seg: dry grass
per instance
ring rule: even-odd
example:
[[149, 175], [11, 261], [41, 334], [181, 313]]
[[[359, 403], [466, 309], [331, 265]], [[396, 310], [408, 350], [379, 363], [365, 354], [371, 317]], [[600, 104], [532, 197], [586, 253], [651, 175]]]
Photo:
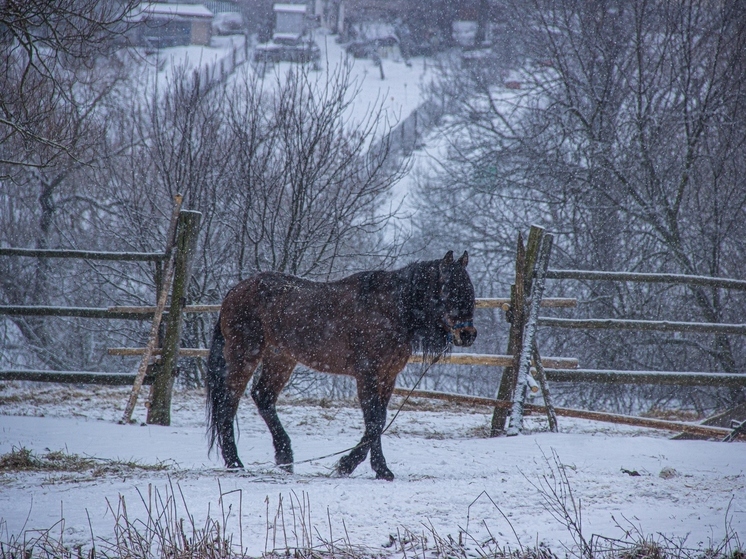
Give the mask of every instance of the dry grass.
[[[470, 533], [469, 522], [454, 535], [442, 535], [430, 524], [423, 523], [419, 530], [399, 529], [382, 547], [374, 548], [356, 545], [351, 542], [344, 523], [332, 529], [331, 519], [327, 513], [329, 534], [322, 534], [312, 520], [308, 495], [292, 492], [272, 502], [266, 499], [266, 528], [263, 542], [250, 542], [255, 550], [262, 543], [264, 550], [259, 556], [265, 559], [746, 559], [746, 554], [732, 530], [722, 542], [705, 548], [688, 549], [683, 541], [674, 541], [659, 535], [654, 538], [642, 535], [631, 527], [625, 540], [592, 537], [576, 548], [551, 549], [541, 544], [515, 549], [502, 545], [493, 536], [479, 539]], [[163, 492], [149, 485], [147, 494], [139, 494], [138, 509], [144, 508], [145, 513], [132, 516], [129, 510], [134, 508], [121, 495], [117, 502], [107, 504], [114, 523], [112, 535], [104, 539], [91, 533], [89, 543], [69, 545], [65, 541], [65, 519], [46, 531], [24, 531], [18, 536], [10, 536], [0, 520], [0, 559], [249, 559], [242, 531], [243, 503], [241, 490], [225, 492], [221, 489], [217, 514], [198, 524], [190, 510], [179, 485], [170, 482]], [[546, 475], [552, 486], [544, 486], [549, 499], [555, 499], [555, 510], [573, 508], [561, 474], [555, 470]], [[16, 468], [37, 459], [25, 452], [19, 452], [11, 459]], [[581, 529], [579, 523], [570, 523], [568, 530]], [[479, 498], [486, 497], [499, 508], [485, 492]], [[574, 514], [572, 510], [565, 510], [570, 517]], [[556, 502], [558, 494], [566, 496]]]
[[164, 471], [168, 470], [170, 466], [165, 463], [151, 464], [144, 464], [134, 461], [110, 460], [91, 457], [85, 457], [60, 451], [52, 451], [39, 455], [28, 449], [23, 447], [17, 448], [6, 454], [0, 455], [0, 474], [25, 471], [44, 472], [87, 473], [95, 477], [111, 474], [120, 474], [124, 472], [130, 472], [141, 471], [145, 472]]

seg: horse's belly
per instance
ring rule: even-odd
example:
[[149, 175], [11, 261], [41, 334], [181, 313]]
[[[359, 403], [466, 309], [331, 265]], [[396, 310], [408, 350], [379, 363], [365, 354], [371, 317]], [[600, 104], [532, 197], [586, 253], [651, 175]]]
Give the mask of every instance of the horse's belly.
[[310, 368], [325, 373], [355, 376], [361, 371], [395, 367], [403, 368], [409, 356], [409, 346], [393, 331], [378, 330], [371, 332], [353, 332], [339, 333], [318, 328], [313, 336], [304, 331], [292, 336], [284, 336], [278, 345], [298, 362]]
[[314, 370], [325, 373], [348, 375], [354, 375], [354, 367], [350, 366], [350, 360], [349, 355], [331, 352], [318, 351], [316, 352], [294, 352], [293, 357], [301, 364]]

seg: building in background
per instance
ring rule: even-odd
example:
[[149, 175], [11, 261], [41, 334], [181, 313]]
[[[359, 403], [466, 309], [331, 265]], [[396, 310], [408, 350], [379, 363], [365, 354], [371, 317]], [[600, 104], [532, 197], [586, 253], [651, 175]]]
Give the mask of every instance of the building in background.
[[202, 4], [173, 3], [161, 2], [142, 2], [128, 17], [131, 22], [135, 23], [130, 33], [130, 39], [134, 45], [156, 48], [185, 45], [209, 45], [212, 35], [213, 12]]
[[275, 18], [275, 23], [272, 38], [275, 42], [286, 42], [290, 43], [297, 42], [305, 35], [308, 30], [308, 6], [304, 3], [276, 3], [273, 7]]

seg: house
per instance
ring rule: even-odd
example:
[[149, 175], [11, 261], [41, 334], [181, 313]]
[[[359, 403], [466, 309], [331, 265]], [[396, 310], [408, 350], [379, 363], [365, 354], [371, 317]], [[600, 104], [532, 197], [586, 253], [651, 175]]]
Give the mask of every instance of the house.
[[182, 45], [209, 45], [212, 33], [211, 28], [214, 14], [202, 4], [171, 3], [161, 2], [142, 2], [128, 16], [129, 21], [135, 24], [130, 34], [130, 39], [135, 45], [159, 48]]
[[275, 27], [272, 36], [272, 41], [283, 42], [298, 42], [305, 33], [308, 28], [306, 19], [308, 8], [307, 4], [275, 4], [272, 8], [275, 14]]
[[277, 3], [272, 6], [275, 17], [274, 28], [271, 41], [257, 45], [254, 55], [255, 61], [263, 63], [286, 61], [300, 63], [317, 62], [320, 57], [320, 50], [317, 44], [313, 41], [308, 33], [311, 21], [309, 17], [307, 4], [293, 3]]

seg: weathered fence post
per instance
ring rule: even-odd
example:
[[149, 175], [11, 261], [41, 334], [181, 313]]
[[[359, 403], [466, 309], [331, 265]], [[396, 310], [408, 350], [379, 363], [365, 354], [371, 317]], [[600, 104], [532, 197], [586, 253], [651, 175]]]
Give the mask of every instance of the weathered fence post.
[[[511, 299], [509, 313], [510, 328], [507, 353], [514, 356], [513, 366], [504, 368], [496, 399], [503, 402], [511, 401], [515, 392], [521, 349], [523, 341], [523, 332], [527, 314], [526, 297], [530, 292], [533, 280], [533, 272], [544, 231], [542, 227], [532, 226], [529, 233], [527, 246], [524, 250], [523, 237], [519, 234], [516, 257], [515, 282], [511, 289]], [[490, 436], [494, 437], [505, 433], [505, 426], [509, 411], [508, 407], [496, 406], [493, 413]]]
[[536, 378], [538, 382], [544, 399], [548, 422], [550, 432], [558, 432], [557, 416], [551, 397], [547, 382], [546, 374], [536, 340], [534, 338], [533, 351], [533, 357], [536, 370]]
[[179, 216], [174, 272], [171, 300], [163, 344], [160, 366], [155, 369], [155, 377], [151, 388], [147, 419], [147, 424], [170, 425], [171, 399], [175, 372], [177, 364], [182, 321], [182, 311], [191, 274], [191, 262], [195, 249], [202, 213], [193, 211], [182, 211]]
[[126, 424], [130, 422], [144, 379], [149, 367], [151, 357], [155, 348], [161, 321], [167, 298], [167, 292], [170, 288], [173, 276], [174, 264], [173, 252], [174, 242], [174, 237], [177, 227], [179, 213], [183, 202], [183, 197], [180, 193], [174, 196], [175, 202], [171, 220], [167, 234], [165, 257], [165, 268], [162, 275], [162, 284], [160, 292], [157, 292], [157, 302], [152, 324], [145, 350], [133, 384], [132, 390], [129, 397], [120, 423]]
[[517, 378], [510, 418], [510, 424], [505, 433], [510, 437], [518, 434], [522, 428], [523, 416], [532, 359], [535, 343], [539, 309], [545, 283], [545, 278], [553, 240], [552, 234], [543, 235], [538, 257], [535, 263], [535, 273], [534, 284], [530, 292], [529, 312], [526, 321], [520, 353], [520, 363], [517, 374]]

